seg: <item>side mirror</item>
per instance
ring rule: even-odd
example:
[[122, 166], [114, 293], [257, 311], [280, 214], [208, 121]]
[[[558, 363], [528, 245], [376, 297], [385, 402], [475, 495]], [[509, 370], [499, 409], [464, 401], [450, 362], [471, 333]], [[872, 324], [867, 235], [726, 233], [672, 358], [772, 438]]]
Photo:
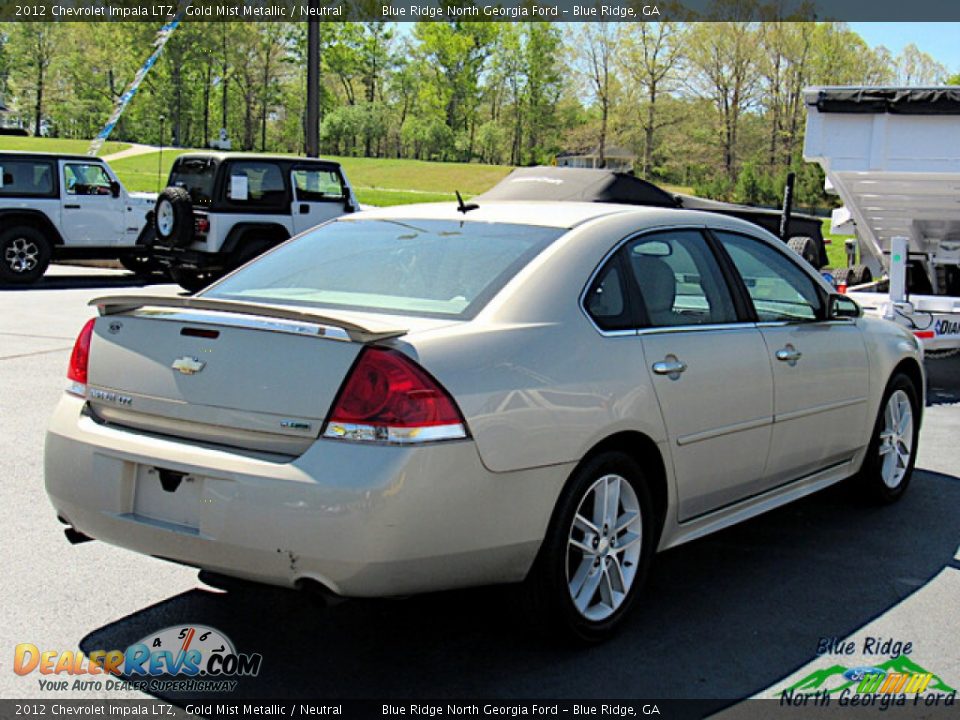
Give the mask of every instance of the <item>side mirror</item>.
[[843, 295], [837, 294], [829, 295], [828, 306], [828, 319], [832, 320], [839, 319], [854, 319], [862, 316], [862, 308], [852, 299]]
[[112, 197], [117, 198], [120, 196], [121, 187], [118, 181], [114, 180], [110, 182], [110, 189]]
[[351, 213], [356, 212], [357, 209], [351, 196], [348, 195], [344, 201], [344, 209], [346, 213]]

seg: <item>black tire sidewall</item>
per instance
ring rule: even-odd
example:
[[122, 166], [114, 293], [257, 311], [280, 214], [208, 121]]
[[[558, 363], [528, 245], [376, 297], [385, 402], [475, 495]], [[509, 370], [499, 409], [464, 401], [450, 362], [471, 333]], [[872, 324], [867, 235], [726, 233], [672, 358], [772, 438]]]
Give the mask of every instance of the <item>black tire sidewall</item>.
[[[180, 187], [169, 187], [164, 190], [157, 199], [154, 214], [154, 226], [157, 238], [164, 243], [177, 247], [186, 247], [192, 243], [194, 232], [193, 209], [189, 194]], [[170, 203], [173, 216], [173, 225], [169, 235], [164, 235], [160, 229], [158, 220], [160, 207], [165, 203]]]
[[[52, 248], [51, 244], [43, 232], [32, 226], [16, 226], [0, 233], [0, 282], [16, 284], [36, 282], [42, 277], [49, 265], [52, 253]], [[6, 251], [10, 243], [20, 238], [25, 238], [36, 245], [38, 249], [38, 255], [37, 264], [32, 270], [18, 273], [12, 270], [6, 260]]]
[[[910, 378], [901, 373], [897, 373], [890, 380], [885, 390], [873, 429], [866, 456], [860, 472], [856, 478], [858, 487], [870, 500], [881, 503], [891, 503], [902, 497], [910, 483], [917, 455], [921, 414], [919, 393]], [[889, 398], [898, 390], [903, 390], [909, 398], [913, 415], [913, 431], [911, 455], [904, 478], [896, 488], [888, 488], [882, 478], [882, 462], [879, 455], [880, 435], [884, 426], [884, 414]]]
[[[575, 470], [560, 496], [539, 554], [525, 585], [528, 612], [532, 621], [546, 634], [579, 644], [600, 642], [610, 636], [637, 601], [646, 577], [653, 554], [659, 525], [642, 469], [630, 456], [616, 451], [600, 454], [586, 461]], [[574, 605], [568, 589], [566, 574], [566, 558], [569, 530], [575, 514], [586, 491], [600, 478], [609, 474], [618, 474], [629, 482], [637, 496], [643, 521], [642, 549], [635, 578], [626, 598], [619, 608], [609, 617], [602, 621], [591, 621], [581, 615]]]
[[811, 238], [807, 236], [797, 236], [789, 239], [788, 246], [799, 254], [811, 265], [817, 268], [819, 264], [819, 254], [816, 242]]

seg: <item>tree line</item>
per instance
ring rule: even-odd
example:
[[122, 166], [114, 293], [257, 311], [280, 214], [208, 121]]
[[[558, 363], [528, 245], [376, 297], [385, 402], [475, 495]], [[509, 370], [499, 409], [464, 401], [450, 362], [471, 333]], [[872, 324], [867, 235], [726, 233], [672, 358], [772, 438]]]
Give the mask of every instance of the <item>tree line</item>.
[[[811, 85], [939, 84], [958, 81], [943, 66], [911, 44], [896, 57], [883, 47], [871, 48], [844, 23], [771, 19], [758, 21], [549, 24], [544, 22], [321, 23], [321, 147], [323, 154], [521, 165], [552, 163], [559, 152], [594, 151], [602, 162], [612, 147], [636, 154], [636, 174], [657, 181], [693, 187], [699, 194], [754, 203], [777, 203], [787, 171], [799, 171], [797, 198], [808, 206], [821, 200], [822, 178], [815, 167], [800, 162], [805, 114], [802, 90]], [[112, 140], [206, 148], [224, 127], [236, 150], [303, 152], [306, 93], [306, 31], [304, 23], [205, 23], [183, 21], [112, 134]], [[0, 97], [8, 108], [7, 119], [49, 136], [91, 139], [99, 132], [120, 95], [151, 50], [157, 28], [148, 23], [56, 23], [1, 24], [0, 29]]]

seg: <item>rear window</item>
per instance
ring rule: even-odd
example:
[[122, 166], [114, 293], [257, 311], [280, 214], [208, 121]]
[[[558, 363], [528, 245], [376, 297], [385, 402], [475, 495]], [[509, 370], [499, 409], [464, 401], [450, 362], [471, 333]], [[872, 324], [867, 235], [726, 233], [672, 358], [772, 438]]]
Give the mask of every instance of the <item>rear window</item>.
[[52, 195], [54, 172], [52, 163], [41, 161], [8, 161], [0, 159], [0, 196], [45, 196]]
[[521, 268], [565, 231], [560, 229], [521, 225], [435, 220], [404, 220], [342, 220], [324, 225], [278, 248], [205, 293], [204, 297], [434, 317], [468, 319], [474, 316]]
[[190, 194], [193, 204], [202, 206], [211, 204], [213, 193], [216, 170], [216, 164], [212, 159], [202, 158], [182, 158], [177, 160], [172, 170], [167, 185], [182, 187]]

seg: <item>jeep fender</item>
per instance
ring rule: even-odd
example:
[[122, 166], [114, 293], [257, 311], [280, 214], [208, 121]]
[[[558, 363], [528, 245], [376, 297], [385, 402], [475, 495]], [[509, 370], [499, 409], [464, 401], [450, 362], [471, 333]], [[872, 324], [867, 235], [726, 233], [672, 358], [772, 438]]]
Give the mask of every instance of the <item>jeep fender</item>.
[[52, 246], [63, 245], [65, 242], [54, 224], [44, 212], [38, 210], [21, 208], [12, 208], [10, 209], [0, 210], [0, 222], [5, 226], [25, 225], [36, 228], [45, 234]]

